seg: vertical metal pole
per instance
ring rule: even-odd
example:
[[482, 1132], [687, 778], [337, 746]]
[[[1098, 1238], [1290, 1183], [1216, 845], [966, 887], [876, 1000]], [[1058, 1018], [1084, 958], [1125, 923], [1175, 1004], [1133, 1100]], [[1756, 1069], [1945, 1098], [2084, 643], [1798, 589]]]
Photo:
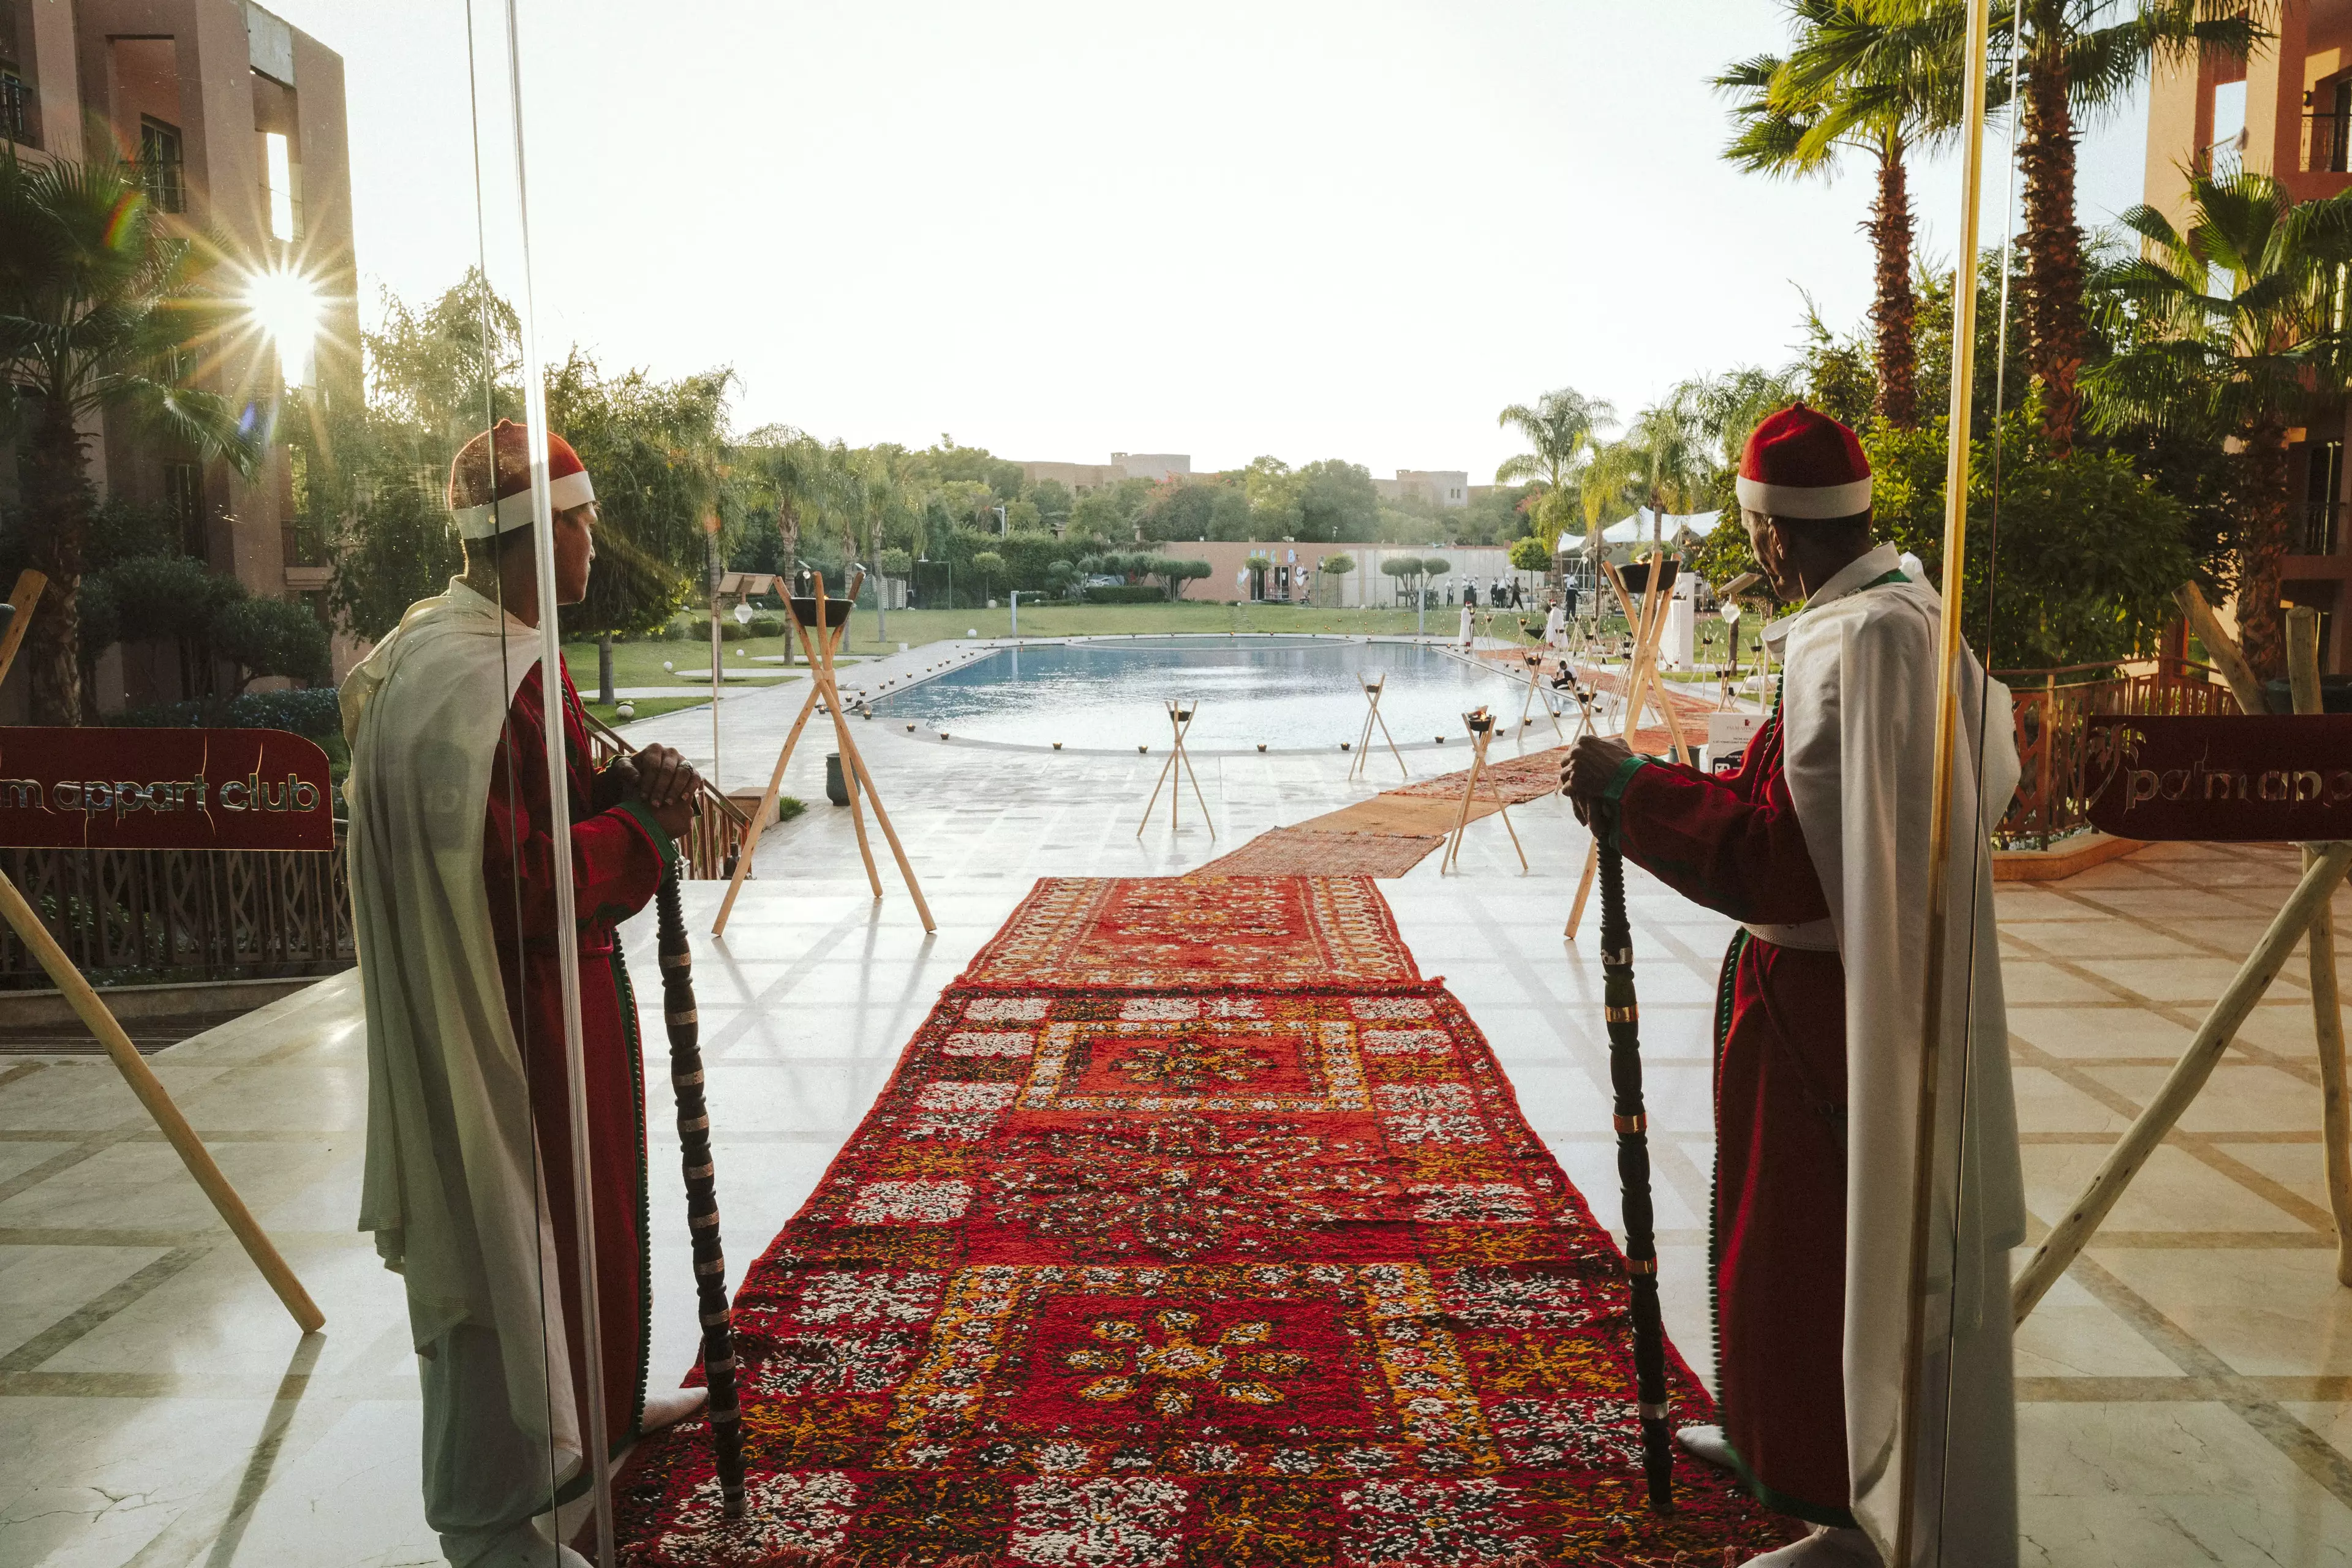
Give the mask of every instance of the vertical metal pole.
[[[1933, 1158], [1938, 1123], [1947, 943], [1951, 920], [1948, 861], [1953, 827], [1953, 768], [1957, 754], [1968, 489], [1977, 292], [1977, 258], [1988, 69], [1990, 0], [1969, 0], [1963, 68], [1961, 216], [1957, 244], [1938, 678], [1919, 1084], [1916, 1105], [1902, 1396], [1898, 1410], [1898, 1515], [1895, 1522], [1894, 1563], [1901, 1568], [1914, 1565], [1924, 1426], [1927, 1281], [1930, 1262], [1928, 1232], [1936, 1213]], [[1973, 841], [1981, 838], [1981, 824], [1967, 826]], [[1939, 1542], [1929, 1544], [1930, 1562], [1940, 1557]]]
[[[544, 373], [537, 341], [530, 243], [517, 0], [505, 0], [509, 81], [521, 263], [518, 293], [525, 422], [531, 465], [532, 521], [539, 609], [550, 835], [558, 847], [568, 846], [571, 824], [562, 658], [559, 628]], [[604, 1383], [602, 1316], [598, 1288], [577, 942], [562, 939], [555, 943], [562, 1009], [572, 1152], [572, 1172], [587, 1408], [582, 1426], [583, 1463], [590, 1478], [599, 1568], [614, 1568], [614, 1534], [607, 1447], [607, 1391]], [[577, 930], [577, 903], [571, 856], [562, 851], [553, 857], [557, 931], [568, 933]], [[569, 1367], [551, 1367], [548, 1376], [569, 1375]]]

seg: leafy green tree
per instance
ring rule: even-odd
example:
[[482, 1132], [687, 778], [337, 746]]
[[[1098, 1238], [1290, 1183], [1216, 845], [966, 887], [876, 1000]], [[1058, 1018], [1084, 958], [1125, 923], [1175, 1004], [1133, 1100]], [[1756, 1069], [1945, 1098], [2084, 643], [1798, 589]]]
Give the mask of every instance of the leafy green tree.
[[1381, 502], [1368, 468], [1334, 458], [1310, 463], [1296, 472], [1292, 500], [1297, 521], [1285, 536], [1308, 540], [1368, 541], [1376, 536]]
[[99, 415], [113, 412], [200, 457], [222, 460], [248, 478], [258, 465], [260, 444], [240, 425], [236, 403], [198, 384], [209, 357], [228, 348], [242, 315], [226, 290], [225, 257], [213, 243], [173, 234], [152, 210], [135, 170], [118, 163], [21, 162], [12, 147], [0, 161], [0, 381], [16, 394], [0, 401], [0, 437], [18, 445], [22, 531], [28, 563], [49, 580], [25, 641], [32, 715], [36, 723], [78, 724], [84, 716], [77, 598], [96, 496], [88, 476], [88, 427]]
[[2352, 386], [2352, 334], [2346, 328], [2347, 266], [2352, 266], [2352, 192], [2300, 204], [2267, 174], [2242, 174], [2222, 179], [2191, 177], [2186, 234], [2152, 206], [2135, 206], [2120, 221], [2143, 241], [2142, 254], [2115, 268], [2108, 282], [2129, 310], [2136, 338], [2087, 378], [2094, 416], [2104, 426], [2145, 425], [2235, 440], [2242, 524], [2238, 546], [2237, 616], [2246, 655], [2260, 674], [2274, 678], [2285, 670], [2279, 574], [2299, 521], [2287, 436]]
[[310, 682], [326, 681], [331, 674], [331, 647], [327, 630], [307, 606], [289, 600], [247, 595], [229, 602], [214, 615], [206, 633], [212, 653], [234, 665], [238, 674], [231, 697], [245, 690], [257, 679], [278, 675]]
[[934, 447], [910, 456], [911, 464], [925, 480], [940, 485], [959, 481], [976, 484], [991, 493], [991, 505], [1018, 499], [1024, 489], [1024, 474], [1020, 463], [996, 458], [984, 448], [958, 446], [950, 435], [943, 434]]
[[412, 473], [364, 476], [355, 489], [355, 504], [347, 514], [333, 558], [327, 590], [327, 605], [339, 620], [359, 637], [377, 641], [395, 628], [410, 605], [442, 591], [462, 566], [462, 552], [443, 496], [429, 478]]
[[1046, 479], [1029, 488], [1024, 498], [1036, 509], [1040, 526], [1057, 535], [1066, 527], [1075, 503], [1075, 499], [1066, 485], [1058, 480]]
[[656, 381], [642, 369], [605, 377], [589, 356], [576, 348], [548, 377], [548, 419], [577, 450], [597, 489], [597, 558], [583, 602], [561, 611], [565, 637], [594, 636], [600, 644], [600, 701], [613, 701], [611, 639], [614, 633], [644, 633], [663, 626], [688, 602], [700, 578], [707, 545], [706, 520], [715, 518], [726, 432], [726, 395], [733, 374], [724, 369], [669, 382]]
[[1006, 579], [1006, 563], [1003, 556], [993, 551], [981, 551], [971, 556], [971, 567], [985, 589], [993, 589]]
[[1524, 537], [1513, 542], [1508, 551], [1507, 559], [1511, 566], [1517, 571], [1539, 573], [1549, 571], [1552, 552], [1542, 541], [1533, 537]]
[[1549, 548], [1572, 519], [1566, 510], [1576, 489], [1580, 467], [1590, 460], [1599, 445], [1601, 429], [1616, 422], [1612, 404], [1565, 387], [1546, 393], [1532, 405], [1515, 404], [1505, 407], [1497, 416], [1498, 427], [1517, 429], [1531, 449], [1506, 460], [1496, 471], [1496, 482], [1540, 481], [1548, 501], [1540, 503], [1532, 520]]

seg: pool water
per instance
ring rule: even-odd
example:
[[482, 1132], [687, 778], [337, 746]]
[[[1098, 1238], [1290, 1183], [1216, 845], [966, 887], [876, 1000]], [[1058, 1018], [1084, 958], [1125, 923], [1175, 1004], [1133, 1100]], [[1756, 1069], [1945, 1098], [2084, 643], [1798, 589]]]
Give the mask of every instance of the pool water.
[[1163, 748], [1171, 735], [1165, 702], [1173, 698], [1198, 701], [1187, 747], [1205, 752], [1332, 750], [1360, 738], [1367, 708], [1360, 681], [1387, 677], [1380, 710], [1400, 746], [1465, 740], [1462, 712], [1489, 704], [1515, 733], [1526, 683], [1418, 644], [1271, 637], [1132, 638], [1007, 648], [873, 703], [876, 718], [915, 722], [920, 734], [944, 731], [958, 739], [1081, 751], [1127, 751], [1141, 743]]

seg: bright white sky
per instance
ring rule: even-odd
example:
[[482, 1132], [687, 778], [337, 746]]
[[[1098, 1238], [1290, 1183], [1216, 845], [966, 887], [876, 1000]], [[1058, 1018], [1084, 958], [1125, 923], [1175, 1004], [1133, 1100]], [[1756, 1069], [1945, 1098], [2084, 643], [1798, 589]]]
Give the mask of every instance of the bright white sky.
[[[1738, 58], [1783, 46], [1781, 7], [1766, 0], [1189, 0], [1147, 4], [761, 0], [523, 0], [522, 39], [542, 333], [551, 356], [577, 340], [611, 369], [640, 364], [666, 375], [730, 363], [740, 377], [740, 428], [784, 420], [827, 438], [926, 445], [944, 431], [1011, 458], [1102, 462], [1112, 450], [1190, 453], [1201, 471], [1272, 453], [1294, 463], [1342, 456], [1373, 469], [1466, 468], [1479, 483], [1517, 447], [1494, 418], [1500, 406], [1569, 384], [1633, 410], [1686, 374], [1790, 358], [1808, 290], [1841, 329], [1860, 325], [1868, 301], [1867, 166], [1798, 186], [1741, 174], [1718, 160], [1727, 121], [1705, 78]], [[421, 300], [455, 281], [474, 253], [463, 12], [457, 0], [272, 0], [273, 8], [344, 55], [362, 284]], [[2139, 198], [2146, 116], [2137, 103], [2094, 131], [2082, 153], [2083, 216], [2093, 225]], [[1948, 258], [1958, 216], [1950, 160], [1913, 178], [1925, 247]]]

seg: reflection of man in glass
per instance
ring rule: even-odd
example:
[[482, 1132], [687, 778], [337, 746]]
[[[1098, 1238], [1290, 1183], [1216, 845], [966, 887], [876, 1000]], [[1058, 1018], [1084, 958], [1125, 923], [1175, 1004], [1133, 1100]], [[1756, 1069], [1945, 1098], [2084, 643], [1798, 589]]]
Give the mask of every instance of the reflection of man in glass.
[[[1721, 1426], [1685, 1428], [1684, 1447], [1738, 1472], [1765, 1503], [1817, 1527], [1804, 1541], [1754, 1560], [1751, 1568], [1861, 1568], [1892, 1555], [1902, 1481], [1897, 1463], [1910, 1281], [1914, 1153], [1927, 954], [1940, 599], [1900, 570], [1894, 547], [1872, 542], [1871, 470], [1853, 431], [1801, 405], [1768, 417], [1748, 442], [1737, 486], [1753, 551], [1778, 597], [1804, 606], [1763, 632], [1785, 669], [1781, 700], [1726, 778], [1630, 754], [1622, 742], [1587, 735], [1573, 747], [1561, 781], [1579, 808], [1633, 861], [1685, 896], [1743, 922], [1723, 966], [1716, 1055], [1717, 1146], [1713, 1260]], [[1940, 1177], [1937, 1213], [1958, 1217], [1933, 1237], [1916, 1479], [1917, 1540], [1939, 1542], [1938, 1563], [1992, 1568], [2018, 1563], [2007, 1248], [2024, 1239], [2021, 1181], [1990, 879], [1979, 862], [2019, 779], [2007, 694], [1963, 652], [1960, 711], [2000, 715], [1979, 737], [1965, 721], [1952, 767], [1951, 919], [1946, 940], [1941, 1107], [1933, 1165]]]
[[[361, 1224], [405, 1283], [423, 1386], [425, 1512], [459, 1568], [582, 1563], [533, 1521], [586, 1489], [585, 1452], [610, 1453], [698, 1406], [702, 1390], [646, 1394], [648, 1315], [645, 1116], [635, 1013], [614, 929], [653, 896], [692, 814], [697, 776], [676, 752], [650, 746], [631, 765], [594, 773], [583, 711], [567, 673], [557, 685], [570, 755], [568, 844], [551, 832], [529, 457], [522, 428], [505, 421], [459, 452], [448, 487], [467, 568], [441, 595], [418, 603], [343, 686], [345, 730], [352, 743], [350, 869], [367, 1022], [371, 1100]], [[572, 1147], [558, 942], [579, 951], [591, 1196], [602, 1343], [586, 1343], [577, 1268]], [[594, 493], [579, 458], [560, 437], [550, 438], [557, 601], [580, 602], [593, 558]], [[603, 1367], [608, 1429], [583, 1436], [587, 1355]], [[576, 889], [576, 930], [559, 929], [554, 879], [558, 855], [569, 855]]]

